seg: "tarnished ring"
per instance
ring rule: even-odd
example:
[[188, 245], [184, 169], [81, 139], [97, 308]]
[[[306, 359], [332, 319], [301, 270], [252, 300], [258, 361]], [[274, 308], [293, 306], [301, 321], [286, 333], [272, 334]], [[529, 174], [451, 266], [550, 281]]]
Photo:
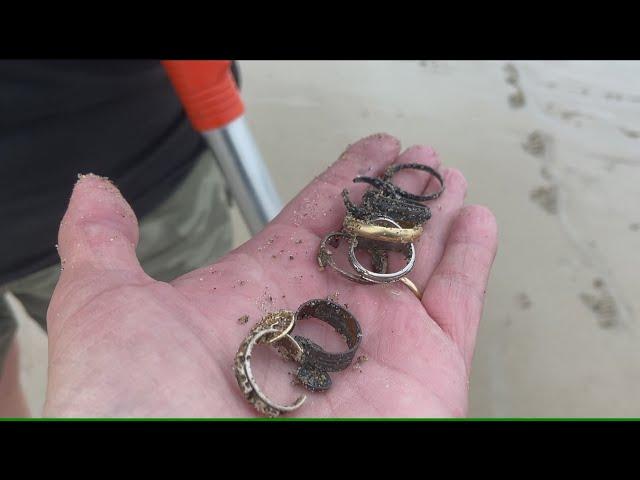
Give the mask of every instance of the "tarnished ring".
[[294, 336], [295, 340], [302, 346], [304, 351], [302, 363], [311, 363], [317, 368], [327, 371], [339, 371], [348, 367], [352, 362], [354, 356], [361, 343], [362, 335], [361, 327], [353, 314], [342, 306], [328, 299], [313, 299], [302, 304], [296, 312], [296, 321], [311, 317], [316, 318], [329, 324], [342, 336], [347, 344], [348, 349], [344, 352], [336, 353], [328, 352], [304, 337]]
[[[281, 405], [270, 400], [259, 388], [253, 375], [250, 362], [252, 350], [257, 343], [267, 343], [259, 341], [268, 334], [280, 334], [279, 330], [275, 328], [258, 329], [247, 337], [241, 345], [235, 359], [234, 370], [237, 381], [244, 396], [261, 414], [271, 417], [276, 417], [283, 413], [296, 410], [306, 401], [307, 395], [299, 396], [291, 405]], [[287, 335], [277, 343], [278, 350], [284, 357], [298, 362], [302, 359], [303, 349], [291, 336]]]
[[[403, 198], [399, 195], [391, 196], [386, 196], [381, 190], [369, 189], [363, 194], [361, 202], [359, 206], [355, 205], [349, 198], [348, 190], [344, 189], [342, 193], [343, 199], [347, 212], [354, 217], [359, 219], [366, 220], [379, 216], [384, 216], [392, 218], [396, 221], [400, 222], [404, 227], [412, 227], [417, 225], [421, 225], [431, 218], [431, 211], [427, 206], [409, 199]], [[396, 187], [381, 180], [367, 177], [356, 177], [353, 182], [373, 183], [377, 186], [380, 181], [383, 185], [387, 184], [396, 190]]]
[[420, 224], [411, 228], [393, 227], [388, 227], [374, 224], [363, 220], [357, 219], [350, 215], [346, 215], [343, 224], [343, 231], [355, 236], [367, 238], [380, 241], [403, 243], [410, 243], [418, 239], [423, 232], [423, 228]]
[[[344, 307], [327, 299], [316, 299], [303, 303], [295, 313], [283, 310], [265, 316], [250, 332], [241, 345], [235, 358], [234, 369], [237, 382], [244, 396], [261, 414], [273, 417], [295, 410], [301, 406], [306, 399], [306, 395], [300, 396], [292, 405], [281, 405], [270, 400], [259, 388], [253, 375], [250, 362], [253, 348], [257, 344], [269, 344], [275, 347], [282, 357], [300, 364], [295, 375], [303, 386], [312, 391], [324, 391], [329, 389], [332, 383], [329, 373], [346, 369], [351, 364], [362, 339], [362, 331], [356, 318]], [[309, 339], [301, 336], [293, 337], [288, 333], [298, 321], [310, 317], [314, 317], [329, 324], [345, 339], [348, 349], [344, 352], [336, 353], [328, 352]]]
[[[366, 280], [371, 283], [391, 283], [399, 280], [410, 272], [414, 268], [416, 257], [416, 251], [413, 243], [403, 244], [408, 251], [407, 258], [407, 264], [399, 271], [391, 273], [380, 273], [369, 270], [360, 263], [356, 256], [355, 251], [358, 241], [356, 236], [350, 243], [349, 256], [349, 260], [354, 269]], [[375, 222], [386, 222], [399, 229], [399, 224], [391, 219], [386, 217], [379, 217], [373, 220]]]
[[[350, 215], [360, 220], [369, 221], [372, 217], [379, 216], [389, 217], [401, 224], [403, 228], [410, 228], [421, 225], [431, 218], [430, 208], [420, 202], [437, 199], [445, 191], [444, 180], [441, 174], [434, 169], [426, 165], [415, 163], [397, 164], [389, 166], [381, 178], [365, 176], [359, 176], [353, 179], [353, 183], [365, 183], [371, 186], [363, 195], [359, 207], [350, 200], [347, 189], [342, 191], [343, 200], [346, 208]], [[413, 169], [428, 172], [438, 180], [441, 188], [436, 192], [426, 195], [419, 195], [410, 193], [391, 183], [391, 179], [401, 169]]]
[[421, 202], [433, 200], [439, 198], [445, 190], [444, 180], [441, 174], [433, 168], [427, 165], [416, 163], [404, 163], [402, 164], [393, 164], [387, 168], [383, 177], [382, 178], [383, 181], [390, 182], [393, 176], [399, 171], [403, 169], [411, 169], [425, 171], [437, 179], [441, 187], [438, 191], [428, 195], [420, 195], [412, 194], [396, 187], [396, 193], [402, 197], [415, 201]]

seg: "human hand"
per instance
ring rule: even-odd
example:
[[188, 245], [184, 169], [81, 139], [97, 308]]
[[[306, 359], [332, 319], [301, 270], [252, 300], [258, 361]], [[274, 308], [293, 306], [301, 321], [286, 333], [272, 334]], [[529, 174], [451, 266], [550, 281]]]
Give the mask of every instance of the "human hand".
[[[346, 304], [361, 324], [363, 337], [357, 356], [366, 356], [366, 363], [332, 374], [334, 381], [329, 392], [309, 394], [306, 403], [291, 416], [311, 417], [423, 417], [466, 415], [470, 366], [488, 277], [496, 250], [497, 230], [493, 214], [482, 206], [463, 206], [467, 183], [459, 171], [444, 169], [445, 193], [429, 205], [434, 213], [417, 245], [417, 260], [410, 278], [424, 294], [421, 302], [402, 284], [362, 285], [349, 281], [332, 270], [319, 271], [316, 256], [321, 238], [331, 231], [339, 230], [345, 213], [340, 193], [347, 186], [356, 201], [367, 185], [351, 183], [357, 174], [378, 175], [391, 163], [424, 163], [438, 169], [439, 159], [429, 147], [413, 147], [400, 154], [399, 141], [387, 135], [373, 135], [354, 144], [329, 169], [309, 184], [262, 232], [216, 262], [167, 283], [156, 281], [144, 273], [134, 253], [138, 238], [137, 221], [130, 207], [110, 182], [90, 175], [77, 182], [59, 233], [59, 250], [64, 268], [48, 310], [49, 372], [45, 416], [123, 417], [243, 417], [257, 415], [239, 391], [232, 368], [236, 351], [250, 328], [268, 311], [293, 310], [309, 299], [331, 296]], [[253, 368], [258, 371], [263, 389], [283, 404], [294, 398], [283, 360], [266, 349], [254, 353]], [[344, 349], [336, 334], [327, 326], [310, 321], [299, 328], [329, 351]], [[403, 170], [394, 177], [394, 183], [408, 191], [419, 192], [427, 189], [428, 175]], [[245, 326], [236, 320], [246, 314], [251, 319]]]

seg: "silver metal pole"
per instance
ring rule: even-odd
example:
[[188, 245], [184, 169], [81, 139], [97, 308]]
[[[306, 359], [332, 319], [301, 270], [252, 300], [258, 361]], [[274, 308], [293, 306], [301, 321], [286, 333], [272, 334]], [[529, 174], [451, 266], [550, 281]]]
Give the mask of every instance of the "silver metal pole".
[[251, 234], [256, 234], [272, 219], [282, 210], [282, 202], [274, 185], [270, 174], [254, 141], [250, 131], [243, 116], [220, 128], [204, 132], [204, 137], [214, 153], [226, 178], [229, 187]]

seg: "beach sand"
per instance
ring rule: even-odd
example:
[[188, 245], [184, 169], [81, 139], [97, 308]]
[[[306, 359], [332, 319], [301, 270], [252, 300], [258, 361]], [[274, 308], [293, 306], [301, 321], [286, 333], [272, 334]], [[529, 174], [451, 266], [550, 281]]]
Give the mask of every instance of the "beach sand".
[[[399, 138], [405, 147], [419, 143], [433, 145], [446, 165], [462, 169], [469, 183], [468, 202], [488, 205], [498, 217], [500, 242], [479, 334], [471, 380], [470, 415], [482, 417], [575, 416], [640, 416], [639, 281], [640, 254], [640, 62], [450, 62], [418, 61], [384, 62], [240, 62], [248, 121], [285, 202], [338, 157], [348, 143], [375, 132], [387, 132]], [[19, 336], [23, 350], [23, 379], [33, 413], [40, 412], [46, 383], [46, 339], [33, 323], [22, 321]], [[248, 237], [236, 210], [234, 216], [237, 245]]]

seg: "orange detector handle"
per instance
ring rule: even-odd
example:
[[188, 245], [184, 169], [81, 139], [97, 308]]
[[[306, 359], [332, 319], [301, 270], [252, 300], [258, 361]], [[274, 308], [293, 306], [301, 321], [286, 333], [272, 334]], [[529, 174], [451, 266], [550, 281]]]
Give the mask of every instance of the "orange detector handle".
[[165, 60], [161, 62], [169, 77], [194, 128], [201, 133], [219, 128], [242, 116], [244, 112], [244, 106], [230, 68], [231, 60]]
[[163, 60], [163, 65], [194, 128], [201, 133], [214, 154], [250, 232], [254, 234], [258, 232], [281, 211], [282, 203], [268, 169], [254, 141], [244, 117], [244, 106], [231, 70], [231, 60]]

